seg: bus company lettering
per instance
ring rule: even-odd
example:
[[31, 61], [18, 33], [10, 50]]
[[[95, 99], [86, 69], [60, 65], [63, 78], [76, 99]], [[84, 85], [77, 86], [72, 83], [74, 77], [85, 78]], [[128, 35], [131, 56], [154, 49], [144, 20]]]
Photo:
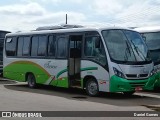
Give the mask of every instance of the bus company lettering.
[[54, 66], [51, 62], [52, 61], [48, 61], [48, 62], [44, 64], [44, 67], [50, 69], [56, 69], [57, 67], [58, 66]]

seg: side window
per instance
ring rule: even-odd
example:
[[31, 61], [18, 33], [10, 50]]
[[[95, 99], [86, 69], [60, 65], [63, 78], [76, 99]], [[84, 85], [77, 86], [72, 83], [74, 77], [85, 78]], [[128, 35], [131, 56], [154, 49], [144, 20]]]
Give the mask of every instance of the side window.
[[24, 37], [23, 41], [24, 39], [23, 48], [23, 56], [28, 56], [30, 53], [30, 37]]
[[31, 56], [37, 56], [38, 46], [38, 36], [34, 36], [33, 38], [32, 36], [32, 40], [31, 51]]
[[22, 56], [23, 44], [23, 37], [19, 37], [18, 40], [17, 55], [18, 56]]
[[51, 36], [53, 35], [49, 36], [48, 47], [48, 56], [54, 57], [55, 55], [55, 47], [56, 41], [55, 36]]
[[6, 43], [6, 55], [9, 56], [16, 56], [16, 52], [17, 38], [15, 37], [11, 37], [13, 38], [7, 38]]
[[89, 59], [91, 59], [103, 65], [103, 66], [107, 65], [107, 60], [105, 52], [104, 46], [102, 42], [102, 41], [99, 36], [88, 36], [85, 38], [84, 53], [85, 57]]
[[47, 44], [47, 36], [39, 36], [39, 40], [38, 49], [38, 56], [45, 56], [46, 52]]
[[68, 39], [65, 37], [59, 37], [57, 40], [57, 57], [60, 58], [66, 58], [67, 57], [67, 53]]
[[17, 56], [28, 56], [29, 55], [30, 45], [30, 37], [19, 37], [18, 40], [17, 54]]

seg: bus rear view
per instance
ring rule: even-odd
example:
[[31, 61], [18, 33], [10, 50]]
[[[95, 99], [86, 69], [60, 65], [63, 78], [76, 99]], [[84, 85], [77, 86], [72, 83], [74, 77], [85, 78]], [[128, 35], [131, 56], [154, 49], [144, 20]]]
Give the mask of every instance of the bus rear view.
[[3, 47], [5, 35], [8, 33], [11, 33], [7, 31], [0, 30], [0, 74], [2, 74], [3, 64]]

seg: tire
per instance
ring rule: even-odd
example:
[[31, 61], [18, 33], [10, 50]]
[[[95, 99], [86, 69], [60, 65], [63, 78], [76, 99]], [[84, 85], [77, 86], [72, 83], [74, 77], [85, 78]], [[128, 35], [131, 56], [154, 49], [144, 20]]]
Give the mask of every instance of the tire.
[[95, 97], [93, 96], [98, 96], [99, 92], [98, 84], [97, 83], [95, 79], [91, 79], [87, 81], [86, 84], [86, 93], [90, 96]]
[[124, 92], [122, 93], [126, 96], [130, 96], [134, 94], [135, 92], [136, 91], [132, 91], [128, 92]]
[[28, 86], [31, 88], [36, 88], [36, 80], [34, 75], [33, 74], [29, 74], [27, 77]]

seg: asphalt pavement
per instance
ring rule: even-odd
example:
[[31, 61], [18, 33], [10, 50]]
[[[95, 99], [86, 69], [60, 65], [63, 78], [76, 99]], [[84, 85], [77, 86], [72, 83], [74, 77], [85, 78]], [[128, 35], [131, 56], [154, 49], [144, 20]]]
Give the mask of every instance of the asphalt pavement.
[[[0, 82], [0, 111], [160, 111], [160, 93], [158, 92], [149, 91], [145, 92], [138, 92], [133, 95], [129, 97], [122, 95], [124, 94], [118, 93], [100, 93], [100, 96], [96, 97], [90, 97], [86, 95], [85, 91], [78, 89], [71, 89], [59, 88], [51, 86], [40, 86], [36, 89], [32, 89], [28, 87], [26, 83], [21, 83], [9, 80], [3, 79], [1, 77]], [[56, 117], [53, 118], [45, 118], [47, 119], [51, 119], [62, 120], [64, 119], [69, 120], [78, 120], [83, 118], [76, 117], [66, 118]], [[92, 117], [86, 117], [82, 119], [93, 120], [102, 119], [102, 120], [107, 118], [99, 117], [98, 118]], [[16, 120], [17, 118], [4, 118], [0, 118], [0, 120]], [[149, 120], [152, 119], [160, 119], [157, 117], [148, 117], [140, 119], [147, 119]], [[135, 120], [140, 120], [136, 117], [133, 117], [128, 119]], [[110, 117], [106, 119], [117, 119], [114, 117]], [[129, 118], [125, 117], [123, 118], [118, 118], [124, 120]], [[31, 119], [29, 118], [19, 118], [17, 119]], [[35, 120], [37, 119], [41, 119], [43, 120], [44, 118], [34, 118]]]

